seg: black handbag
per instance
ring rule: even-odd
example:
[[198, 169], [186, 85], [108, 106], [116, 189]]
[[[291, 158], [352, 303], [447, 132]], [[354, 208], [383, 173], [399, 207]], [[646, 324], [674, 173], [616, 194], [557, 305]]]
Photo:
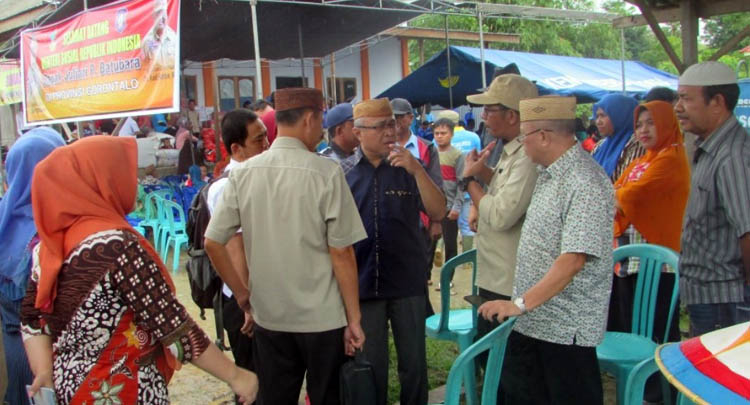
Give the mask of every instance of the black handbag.
[[361, 350], [356, 350], [354, 358], [344, 363], [341, 368], [340, 373], [340, 399], [341, 405], [376, 405], [376, 387], [373, 367], [365, 358]]

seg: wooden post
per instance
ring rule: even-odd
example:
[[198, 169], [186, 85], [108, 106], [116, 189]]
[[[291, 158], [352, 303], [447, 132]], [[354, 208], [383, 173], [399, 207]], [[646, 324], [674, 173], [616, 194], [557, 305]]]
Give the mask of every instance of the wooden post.
[[[222, 152], [221, 145], [222, 141], [221, 137], [219, 117], [220, 107], [219, 88], [215, 62], [210, 62], [213, 66], [212, 72], [213, 90], [214, 108], [213, 123], [215, 134], [215, 140], [216, 158], [215, 162], [218, 163], [224, 159]], [[227, 153], [231, 153], [228, 150]]]
[[661, 29], [650, 7], [646, 4], [645, 0], [633, 0], [633, 2], [640, 10], [643, 16], [646, 20], [648, 24], [679, 73], [682, 73], [685, 69], [685, 67], [680, 59], [672, 47], [663, 31]]
[[698, 43], [699, 25], [695, 0], [681, 0], [680, 5], [680, 16], [682, 40], [682, 47], [683, 53], [682, 58], [684, 69], [698, 62]]

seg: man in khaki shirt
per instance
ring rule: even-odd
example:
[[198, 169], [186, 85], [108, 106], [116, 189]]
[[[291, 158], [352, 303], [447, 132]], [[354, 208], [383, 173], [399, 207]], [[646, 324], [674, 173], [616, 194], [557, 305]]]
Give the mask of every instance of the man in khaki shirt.
[[[466, 97], [470, 103], [484, 105], [482, 116], [486, 126], [496, 140], [479, 153], [473, 151], [467, 154], [464, 172], [464, 188], [470, 194], [474, 208], [478, 207], [478, 218], [470, 216], [470, 220], [477, 224], [477, 284], [480, 296], [486, 300], [511, 299], [516, 263], [516, 253], [525, 216], [537, 179], [537, 168], [526, 155], [519, 138], [520, 130], [519, 104], [522, 99], [536, 97], [538, 93], [535, 85], [517, 74], [505, 74], [495, 78], [486, 92]], [[498, 139], [505, 143], [499, 161], [493, 170], [485, 164]], [[478, 339], [493, 329], [499, 323], [478, 317]], [[486, 193], [476, 179], [490, 185]]]
[[240, 164], [232, 170], [206, 231], [205, 248], [219, 274], [235, 274], [225, 245], [241, 226], [250, 278], [232, 277], [225, 280], [240, 306], [248, 312], [251, 308], [254, 321], [254, 358], [260, 383], [259, 402], [263, 404], [288, 404], [297, 402], [303, 379], [307, 372], [307, 391], [313, 404], [339, 403], [339, 370], [345, 359], [345, 353], [352, 354], [364, 344], [365, 336], [361, 330], [357, 270], [352, 244], [368, 237], [342, 171], [335, 162], [312, 153], [322, 134], [322, 94], [318, 89], [282, 89], [276, 93], [278, 137], [269, 150]]

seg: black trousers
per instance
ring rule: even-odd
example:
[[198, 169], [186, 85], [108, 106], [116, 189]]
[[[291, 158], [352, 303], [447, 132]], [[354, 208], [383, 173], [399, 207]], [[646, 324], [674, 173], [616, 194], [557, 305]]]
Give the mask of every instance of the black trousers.
[[256, 325], [254, 331], [253, 355], [259, 380], [259, 393], [257, 403], [261, 405], [297, 405], [303, 380], [307, 376], [307, 392], [312, 405], [336, 405], [340, 403], [339, 392], [339, 377], [340, 369], [346, 359], [343, 340], [344, 328], [321, 332], [307, 333], [299, 333], [272, 331]]
[[426, 405], [428, 399], [424, 311], [423, 296], [382, 300], [368, 300], [360, 302], [362, 318], [361, 323], [366, 338], [363, 353], [366, 359], [373, 365], [377, 391], [376, 404], [385, 405], [387, 401], [389, 360], [388, 334], [389, 324], [392, 332], [397, 355], [399, 383], [401, 387], [400, 403], [404, 405]]
[[591, 405], [603, 404], [603, 393], [599, 368], [595, 347], [585, 347], [573, 345], [562, 345], [535, 339], [513, 331], [509, 338], [501, 378], [501, 382], [505, 405], [548, 405], [578, 405], [582, 404]]
[[[235, 299], [226, 296], [222, 294], [223, 300], [222, 306], [223, 322], [224, 328], [228, 336], [229, 344], [237, 366], [253, 371], [255, 370], [252, 353], [253, 339], [241, 333], [240, 330], [244, 322], [244, 312], [238, 305]], [[235, 403], [239, 404], [239, 397], [235, 396]]]
[[457, 247], [458, 225], [458, 220], [451, 220], [446, 217], [442, 222], [442, 226], [444, 246], [444, 262], [448, 262], [449, 260], [457, 255]]

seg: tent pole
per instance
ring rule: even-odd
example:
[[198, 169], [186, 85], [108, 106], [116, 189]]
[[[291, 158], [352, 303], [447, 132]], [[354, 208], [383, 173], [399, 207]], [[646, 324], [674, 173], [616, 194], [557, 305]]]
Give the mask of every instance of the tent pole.
[[626, 94], [626, 87], [625, 64], [625, 41], [624, 28], [621, 28], [621, 64], [622, 90], [623, 94]]
[[447, 54], [446, 52], [447, 57], [447, 61], [448, 75], [447, 81], [449, 93], [449, 106], [451, 110], [453, 109], [452, 86], [452, 78], [450, 54], [450, 49], [448, 29], [448, 17], [449, 16], [445, 15], [445, 39]]
[[301, 87], [306, 87], [305, 82], [306, 75], [305, 74], [305, 68], [304, 57], [303, 44], [301, 24], [302, 23], [298, 23], [298, 36], [300, 56], [301, 68], [301, 75], [302, 83]]
[[331, 82], [331, 95], [334, 105], [338, 104], [337, 97], [337, 90], [338, 92], [337, 86], [335, 68], [335, 51], [330, 54], [331, 68], [330, 80]]
[[483, 16], [481, 11], [478, 11], [477, 15], [479, 32], [480, 50], [481, 72], [482, 88], [487, 88], [486, 73], [485, 63], [484, 46], [483, 23]]
[[263, 98], [262, 77], [258, 33], [257, 12], [256, 8], [257, 4], [257, 0], [249, 0], [251, 9], [252, 27], [254, 49], [255, 63], [256, 78], [254, 86], [256, 90], [256, 100], [259, 100]]

